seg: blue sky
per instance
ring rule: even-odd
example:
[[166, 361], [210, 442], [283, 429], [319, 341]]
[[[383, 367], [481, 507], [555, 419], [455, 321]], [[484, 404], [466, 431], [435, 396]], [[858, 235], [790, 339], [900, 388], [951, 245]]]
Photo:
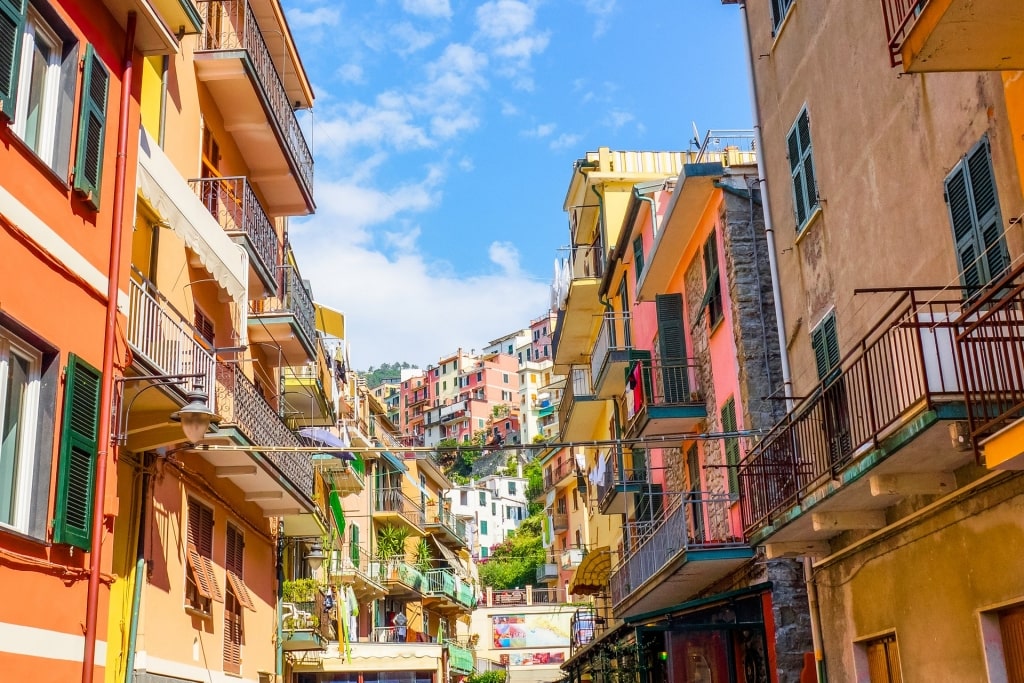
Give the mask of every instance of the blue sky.
[[522, 326], [546, 311], [557, 248], [568, 245], [567, 220], [561, 208], [575, 160], [600, 146], [633, 150], [687, 150], [695, 121], [700, 131], [751, 127], [745, 51], [740, 41], [739, 10], [709, 0], [283, 0], [291, 28], [317, 96], [313, 113], [302, 117], [315, 157], [316, 216], [291, 221], [291, 237], [303, 276], [311, 281], [315, 299], [345, 312], [353, 363], [358, 368], [398, 359], [424, 365], [457, 348], [480, 348], [492, 339]]

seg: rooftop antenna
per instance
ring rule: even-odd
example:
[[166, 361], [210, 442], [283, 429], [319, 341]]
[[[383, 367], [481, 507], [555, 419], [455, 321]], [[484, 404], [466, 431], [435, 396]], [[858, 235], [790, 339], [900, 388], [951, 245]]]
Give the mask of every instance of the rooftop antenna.
[[699, 131], [696, 122], [691, 120], [691, 124], [693, 129], [694, 137], [691, 144], [699, 150], [701, 147], [700, 136]]

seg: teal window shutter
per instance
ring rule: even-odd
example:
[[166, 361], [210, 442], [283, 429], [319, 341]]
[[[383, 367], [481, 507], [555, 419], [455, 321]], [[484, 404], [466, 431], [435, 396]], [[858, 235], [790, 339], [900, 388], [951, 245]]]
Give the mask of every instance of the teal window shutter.
[[[739, 494], [738, 467], [740, 456], [739, 438], [727, 436], [724, 440], [728, 478], [729, 491], [732, 497], [736, 498]], [[721, 411], [721, 427], [723, 432], [734, 432], [738, 429], [734, 397], [730, 397], [723, 405]]]
[[654, 399], [670, 404], [685, 402], [689, 396], [687, 369], [685, 365], [686, 357], [686, 349], [682, 315], [683, 311], [682, 295], [678, 293], [656, 295], [656, 308], [661, 368], [660, 373], [660, 388], [656, 389]]
[[840, 359], [835, 318], [834, 313], [829, 313], [815, 329], [812, 333], [812, 346], [814, 351], [816, 368], [819, 380], [824, 381], [833, 379], [837, 375], [835, 371], [838, 367]]
[[803, 228], [818, 205], [818, 197], [809, 128], [808, 112], [805, 107], [800, 113], [787, 138], [788, 153], [790, 164], [794, 198], [794, 208], [798, 233]]
[[945, 197], [950, 217], [961, 280], [968, 296], [976, 293], [977, 289], [1000, 277], [1011, 264], [1003, 233], [1002, 223], [992, 167], [990, 145], [986, 136], [964, 156], [945, 180]]
[[65, 395], [62, 418], [54, 528], [54, 542], [70, 545], [86, 551], [90, 550], [94, 502], [95, 463], [98, 449], [99, 416], [101, 372], [71, 353], [66, 373]]
[[83, 194], [94, 209], [99, 209], [106, 122], [106, 113], [109, 84], [109, 72], [95, 53], [92, 45], [87, 45], [84, 62], [76, 159], [74, 171], [74, 189]]
[[20, 68], [21, 45], [24, 33], [27, 8], [27, 0], [0, 0], [0, 115], [12, 120], [14, 116], [18, 76]]
[[644, 260], [643, 241], [642, 236], [638, 236], [633, 242], [634, 267], [635, 269], [635, 281], [639, 283], [644, 266]]
[[355, 524], [350, 525], [350, 556], [352, 563], [356, 568], [360, 568], [359, 536], [359, 527]]

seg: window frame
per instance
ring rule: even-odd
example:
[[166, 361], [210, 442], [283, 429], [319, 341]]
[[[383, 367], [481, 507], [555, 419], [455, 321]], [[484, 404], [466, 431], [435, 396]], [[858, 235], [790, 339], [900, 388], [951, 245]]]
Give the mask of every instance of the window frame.
[[5, 430], [8, 380], [10, 376], [10, 359], [12, 354], [16, 354], [28, 363], [27, 379], [22, 390], [21, 405], [19, 410], [15, 465], [16, 470], [12, 477], [12, 520], [8, 522], [0, 521], [0, 527], [27, 534], [30, 530], [32, 509], [33, 483], [37, 471], [36, 462], [37, 435], [40, 431], [40, 400], [42, 380], [43, 352], [0, 326], [0, 430]]
[[[810, 129], [809, 113], [808, 106], [804, 103], [786, 136], [786, 150], [790, 165], [793, 206], [797, 234], [801, 235], [820, 210], [821, 204], [814, 158], [813, 138]], [[804, 215], [799, 211], [803, 207]]]
[[791, 9], [796, 4], [796, 0], [770, 0], [770, 11], [772, 22], [772, 37], [777, 36]]
[[[185, 532], [183, 536], [186, 542], [186, 554], [183, 597], [186, 611], [205, 617], [212, 617], [212, 602], [224, 602], [225, 598], [220, 588], [213, 570], [212, 558], [216, 525], [216, 516], [213, 507], [189, 494], [186, 498], [185, 513]], [[206, 538], [202, 528], [203, 522], [202, 516], [209, 511], [209, 550], [193, 541], [193, 525], [197, 526], [195, 541], [201, 541]], [[192, 520], [193, 505], [198, 512], [200, 519]]]
[[[22, 96], [17, 97], [12, 126], [14, 134], [45, 163], [52, 168], [58, 144], [58, 113], [65, 42], [34, 5], [29, 4], [22, 31], [18, 69], [18, 88]], [[26, 83], [32, 84], [32, 74], [35, 63], [33, 48], [38, 41], [49, 47], [50, 52], [42, 78], [43, 90], [39, 112], [40, 122], [37, 134], [38, 141], [35, 145], [25, 138], [27, 123], [29, 98], [23, 90]]]

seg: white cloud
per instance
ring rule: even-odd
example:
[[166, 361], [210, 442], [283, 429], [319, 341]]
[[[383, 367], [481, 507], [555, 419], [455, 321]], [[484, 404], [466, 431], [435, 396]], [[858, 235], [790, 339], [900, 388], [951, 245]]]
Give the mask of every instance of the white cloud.
[[338, 24], [340, 20], [340, 12], [337, 8], [323, 7], [319, 7], [307, 11], [299, 8], [291, 8], [287, 13], [289, 26], [294, 30], [316, 29], [328, 26], [333, 26]]
[[397, 51], [400, 55], [405, 56], [419, 51], [429, 46], [435, 42], [436, 38], [434, 34], [427, 32], [418, 30], [407, 22], [402, 22], [391, 27], [390, 32], [393, 38], [403, 45]]
[[549, 146], [553, 150], [562, 150], [570, 148], [579, 143], [582, 137], [578, 134], [563, 133], [551, 141]]
[[357, 102], [345, 104], [333, 117], [317, 121], [313, 133], [318, 152], [341, 157], [362, 146], [378, 147], [385, 145], [401, 150], [427, 148], [433, 144], [425, 131], [413, 121], [414, 115], [402, 97], [394, 93], [382, 93], [372, 106]]
[[472, 158], [468, 157], [462, 157], [458, 162], [458, 167], [461, 171], [465, 172], [469, 172], [475, 169], [475, 165]]
[[516, 89], [531, 91], [535, 85], [531, 76], [532, 58], [546, 49], [550, 41], [550, 32], [538, 30], [535, 26], [536, 13], [532, 5], [522, 0], [490, 0], [476, 9], [477, 40], [485, 46], [498, 62], [497, 73], [510, 80]]
[[488, 252], [491, 262], [500, 267], [505, 274], [514, 276], [520, 273], [519, 254], [518, 249], [511, 242], [496, 241], [491, 243]]
[[336, 74], [343, 83], [352, 84], [362, 83], [364, 80], [364, 73], [363, 69], [360, 65], [353, 63], [348, 63], [338, 67]]
[[635, 120], [635, 116], [631, 113], [620, 110], [611, 110], [608, 115], [609, 124], [613, 129], [617, 130], [626, 124]]
[[504, 116], [515, 116], [520, 113], [519, 109], [514, 105], [507, 101], [503, 101], [501, 107], [501, 114]]
[[531, 6], [520, 0], [492, 0], [478, 7], [476, 14], [477, 26], [483, 36], [494, 40], [501, 41], [518, 36], [532, 27], [535, 17], [535, 12]]
[[542, 138], [550, 136], [556, 130], [556, 124], [552, 123], [548, 123], [544, 124], [540, 124], [534, 128], [523, 131], [522, 134], [527, 137], [531, 137]]
[[436, 18], [450, 18], [452, 13], [449, 0], [402, 0], [402, 7], [407, 12], [415, 15]]
[[599, 37], [605, 33], [609, 27], [611, 15], [616, 11], [617, 0], [583, 0], [583, 4], [584, 8], [587, 12], [595, 17], [594, 38]]

